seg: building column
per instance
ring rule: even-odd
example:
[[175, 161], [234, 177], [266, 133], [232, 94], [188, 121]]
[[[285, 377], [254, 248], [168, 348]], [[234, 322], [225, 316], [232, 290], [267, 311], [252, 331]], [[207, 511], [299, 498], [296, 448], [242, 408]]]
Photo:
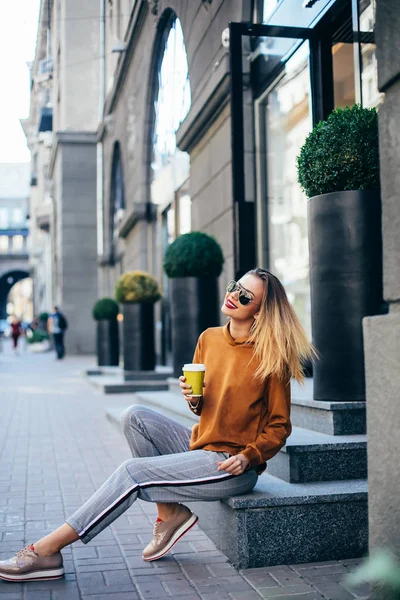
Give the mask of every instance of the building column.
[[[400, 558], [400, 432], [400, 262], [400, 63], [399, 59], [400, 37], [400, 14], [398, 0], [379, 0], [377, 7], [376, 34], [379, 89], [385, 93], [385, 100], [379, 111], [382, 205], [384, 296], [389, 305], [388, 315], [364, 318], [364, 331], [367, 404], [368, 458], [369, 486], [369, 540], [370, 550], [384, 547], [391, 548]], [[388, 592], [375, 588], [371, 598], [389, 600]]]

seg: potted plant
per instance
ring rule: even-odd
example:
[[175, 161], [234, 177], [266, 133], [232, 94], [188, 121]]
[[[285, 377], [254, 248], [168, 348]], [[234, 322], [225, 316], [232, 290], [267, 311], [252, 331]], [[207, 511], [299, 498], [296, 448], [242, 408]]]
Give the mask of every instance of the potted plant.
[[28, 328], [26, 332], [26, 339], [28, 346], [28, 350], [31, 352], [39, 352], [48, 351], [50, 348], [50, 342], [49, 340], [50, 336], [46, 330], [37, 326], [35, 330]]
[[116, 286], [115, 293], [117, 301], [122, 304], [123, 320], [123, 349], [125, 378], [129, 378], [129, 372], [146, 371], [152, 371], [155, 367], [154, 317], [154, 303], [161, 298], [158, 284], [156, 280], [151, 274], [141, 271], [131, 271], [122, 275]]
[[93, 308], [93, 317], [97, 322], [97, 354], [98, 366], [119, 366], [119, 337], [117, 316], [119, 312], [118, 304], [111, 298], [106, 297], [97, 300]]
[[221, 248], [215, 239], [206, 233], [198, 232], [192, 232], [179, 236], [167, 249], [164, 260], [164, 270], [170, 280], [170, 306], [173, 360], [173, 373], [176, 378], [182, 373], [182, 364], [191, 361], [198, 337], [206, 328], [219, 325], [218, 289], [217, 282], [223, 268], [224, 258]]
[[378, 121], [376, 110], [355, 106], [333, 111], [326, 121], [318, 123], [306, 140], [297, 159], [299, 182], [309, 199], [308, 212], [312, 326], [313, 342], [320, 354], [320, 360], [314, 364], [314, 399], [326, 401], [354, 401], [365, 400], [364, 362], [362, 328], [362, 317], [379, 313], [382, 307], [382, 249], [379, 162]]
[[43, 312], [39, 314], [38, 319], [38, 327], [47, 331], [48, 324], [49, 314], [48, 312]]

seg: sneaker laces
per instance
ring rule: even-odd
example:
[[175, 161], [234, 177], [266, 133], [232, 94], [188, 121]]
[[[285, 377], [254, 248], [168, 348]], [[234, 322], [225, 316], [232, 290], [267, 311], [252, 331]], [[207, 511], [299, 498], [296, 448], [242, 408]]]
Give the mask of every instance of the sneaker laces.
[[15, 557], [19, 557], [17, 558], [23, 557], [29, 553], [30, 552], [34, 552], [34, 547], [33, 545], [29, 545], [24, 548], [16, 553]]
[[153, 531], [153, 535], [154, 537], [158, 537], [161, 533], [159, 530], [161, 524], [165, 522], [157, 519], [155, 523], [154, 524]]

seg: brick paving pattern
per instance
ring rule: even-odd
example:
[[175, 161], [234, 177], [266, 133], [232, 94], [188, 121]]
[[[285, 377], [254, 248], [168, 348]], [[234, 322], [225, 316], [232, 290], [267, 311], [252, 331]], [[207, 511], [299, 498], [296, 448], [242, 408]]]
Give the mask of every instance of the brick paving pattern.
[[[92, 358], [68, 357], [62, 362], [55, 361], [52, 353], [34, 354], [23, 352], [17, 357], [12, 355], [6, 340], [4, 351], [0, 355], [0, 529], [1, 533], [0, 560], [7, 558], [27, 544], [31, 543], [61, 524], [109, 475], [124, 460], [129, 457], [129, 449], [123, 437], [105, 417], [105, 407], [133, 402], [133, 396], [104, 396], [88, 384], [81, 376], [82, 369], [95, 365]], [[155, 511], [155, 505], [138, 501], [109, 528], [85, 546], [79, 541], [64, 550], [66, 576], [64, 580], [15, 584], [0, 581], [0, 600], [139, 600], [173, 598], [180, 600], [255, 600], [261, 598], [283, 600], [349, 600], [369, 598], [366, 585], [350, 591], [342, 583], [343, 575], [361, 561], [353, 560], [251, 569], [238, 572], [215, 547], [199, 527], [194, 527], [166, 557], [154, 563], [143, 563], [140, 553], [151, 537]]]

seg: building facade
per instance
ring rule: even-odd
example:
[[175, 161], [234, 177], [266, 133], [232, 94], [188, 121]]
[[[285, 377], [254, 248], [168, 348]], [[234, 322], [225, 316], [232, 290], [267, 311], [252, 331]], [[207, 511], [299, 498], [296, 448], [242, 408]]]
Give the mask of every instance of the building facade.
[[1, 163], [0, 168], [0, 319], [6, 319], [8, 315], [7, 306], [10, 291], [16, 283], [31, 276], [28, 255], [29, 215], [29, 185], [30, 165], [26, 163]]
[[29, 118], [23, 123], [32, 157], [31, 199], [32, 215], [32, 243], [31, 256], [35, 293], [35, 307], [38, 312], [51, 310], [53, 305], [59, 305], [67, 317], [70, 325], [66, 339], [67, 353], [94, 352], [94, 330], [91, 313], [98, 292], [97, 273], [96, 171], [97, 159], [96, 133], [99, 122], [99, 2], [93, 0], [87, 2], [54, 0], [49, 2], [41, 1], [35, 61], [32, 66], [31, 105]]
[[187, 2], [183, 0], [122, 2], [107, 2], [104, 45], [106, 93], [104, 118], [98, 134], [103, 148], [103, 187], [99, 209], [100, 286], [102, 294], [112, 295], [116, 280], [123, 271], [138, 268], [153, 272], [163, 286], [164, 298], [158, 309], [158, 363], [169, 364], [171, 356], [167, 280], [162, 271], [163, 255], [168, 244], [179, 234], [191, 230], [202, 230], [216, 237], [222, 247], [226, 261], [220, 281], [221, 296], [228, 280], [259, 264], [279, 275], [310, 338], [311, 332], [307, 218], [307, 201], [297, 182], [296, 157], [313, 124], [328, 116], [332, 109], [360, 102], [365, 106], [379, 105], [374, 37], [374, 0], [322, 0], [303, 3], [293, 0], [254, 2], [243, 0]]

